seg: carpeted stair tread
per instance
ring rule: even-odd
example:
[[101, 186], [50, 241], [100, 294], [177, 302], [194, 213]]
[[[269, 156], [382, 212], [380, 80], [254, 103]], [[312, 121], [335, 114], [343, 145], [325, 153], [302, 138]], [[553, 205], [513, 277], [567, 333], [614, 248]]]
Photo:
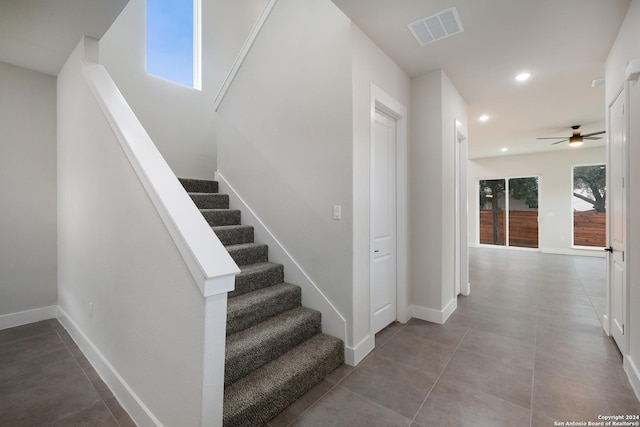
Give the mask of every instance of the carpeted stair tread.
[[226, 332], [228, 336], [236, 333], [253, 326], [269, 318], [280, 314], [301, 305], [301, 289], [299, 286], [287, 283], [281, 283], [281, 284], [268, 287], [228, 299], [227, 310], [227, 325]]
[[259, 263], [240, 266], [241, 272], [235, 278], [235, 290], [228, 293], [228, 297], [232, 298], [250, 292], [267, 287], [279, 284], [284, 282], [284, 265], [268, 262]]
[[241, 244], [225, 246], [235, 263], [240, 266], [258, 263], [267, 262], [268, 260], [268, 245], [257, 243], [245, 243]]
[[225, 389], [223, 425], [227, 427], [244, 426], [261, 426], [272, 418], [300, 397], [331, 372], [343, 363], [343, 344], [341, 340], [322, 334], [318, 334], [271, 362], [229, 386]]
[[225, 386], [234, 382], [290, 350], [302, 342], [321, 332], [321, 314], [317, 311], [300, 306], [268, 319], [252, 327], [227, 337], [225, 360]]
[[252, 226], [244, 225], [230, 225], [226, 226], [219, 226], [211, 227], [224, 246], [247, 243], [254, 243], [254, 229]]
[[189, 193], [189, 195], [199, 210], [200, 209], [229, 209], [229, 196], [225, 194], [213, 193]]
[[200, 209], [200, 211], [207, 221], [210, 226], [241, 225], [241, 214], [240, 210], [222, 209]]
[[194, 179], [184, 178], [179, 178], [180, 182], [187, 192], [192, 193], [218, 193], [218, 182], [211, 180]]

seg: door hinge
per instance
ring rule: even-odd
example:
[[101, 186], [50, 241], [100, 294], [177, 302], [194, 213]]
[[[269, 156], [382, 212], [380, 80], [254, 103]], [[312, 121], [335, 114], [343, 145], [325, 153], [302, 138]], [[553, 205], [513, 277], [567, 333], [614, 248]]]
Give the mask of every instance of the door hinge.
[[623, 337], [625, 333], [625, 326], [626, 325], [622, 324], [622, 333]]
[[622, 262], [625, 262], [625, 253], [626, 252], [622, 251]]

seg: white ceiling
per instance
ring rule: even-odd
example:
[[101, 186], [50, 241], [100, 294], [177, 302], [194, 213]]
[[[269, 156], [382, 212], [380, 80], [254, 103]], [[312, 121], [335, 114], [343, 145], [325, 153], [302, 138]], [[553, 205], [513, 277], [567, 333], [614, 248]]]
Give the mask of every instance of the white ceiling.
[[82, 36], [86, 35], [99, 39], [112, 24], [129, 0], [0, 0], [0, 61], [52, 75], [57, 75], [65, 61]]
[[[412, 77], [437, 69], [444, 70], [468, 104], [468, 131], [470, 158], [504, 155], [499, 149], [508, 147], [506, 155], [568, 148], [567, 143], [551, 146], [551, 141], [537, 141], [536, 137], [571, 135], [570, 125], [581, 124], [583, 133], [604, 130], [605, 111], [604, 86], [591, 88], [592, 80], [604, 77], [604, 63], [629, 5], [628, 0], [333, 0], [366, 34]], [[451, 7], [456, 7], [464, 28], [463, 32], [421, 47], [407, 28], [408, 24]], [[533, 76], [525, 83], [517, 83], [513, 77], [521, 71], [529, 71]], [[481, 124], [477, 118], [483, 114], [491, 115], [491, 120]], [[604, 142], [585, 142], [584, 148]]]

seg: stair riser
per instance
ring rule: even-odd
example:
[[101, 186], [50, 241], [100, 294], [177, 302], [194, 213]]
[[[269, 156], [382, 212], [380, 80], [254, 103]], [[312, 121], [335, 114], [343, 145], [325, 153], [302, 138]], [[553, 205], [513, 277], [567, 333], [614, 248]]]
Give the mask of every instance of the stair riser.
[[225, 387], [287, 352], [297, 345], [305, 341], [315, 335], [321, 332], [321, 318], [319, 312], [314, 312], [313, 314], [299, 319], [294, 326], [285, 330], [280, 331], [278, 335], [270, 336], [268, 341], [262, 341], [254, 346], [241, 353], [225, 359]]
[[257, 263], [268, 262], [268, 247], [265, 245], [260, 245], [258, 246], [253, 246], [248, 248], [236, 249], [228, 249], [228, 251], [234, 261], [240, 266], [253, 264]]
[[257, 305], [249, 306], [236, 310], [231, 310], [231, 301], [229, 301], [229, 309], [227, 313], [227, 325], [226, 332], [227, 336], [242, 331], [259, 323], [271, 317], [278, 315], [301, 305], [301, 288], [297, 287], [291, 287], [262, 299]]
[[195, 179], [186, 179], [182, 178], [178, 179], [187, 192], [198, 193], [218, 193], [218, 182], [214, 181], [201, 180]]
[[205, 218], [210, 226], [240, 225], [241, 221], [241, 214], [239, 210], [203, 210], [202, 213]]
[[240, 274], [235, 277], [235, 290], [228, 293], [228, 297], [230, 298], [260, 289], [279, 284], [284, 281], [284, 270], [282, 265], [274, 265], [273, 267], [265, 271], [249, 274]]
[[[298, 399], [306, 392], [344, 362], [344, 353], [342, 341], [335, 341], [327, 355], [309, 355], [316, 358], [314, 366], [309, 369], [305, 370], [303, 374], [291, 378], [284, 384], [280, 384], [277, 389], [258, 396], [248, 405], [237, 411], [225, 409], [224, 413], [223, 426], [228, 427], [254, 427], [262, 426]], [[226, 394], [225, 395], [225, 406], [229, 405]]]
[[229, 196], [225, 194], [190, 194], [191, 199], [193, 200], [196, 205], [198, 209], [229, 209]]
[[247, 227], [235, 228], [231, 229], [223, 228], [223, 229], [214, 227], [213, 230], [220, 240], [224, 246], [233, 245], [247, 243], [254, 243], [254, 231], [253, 227], [245, 226]]

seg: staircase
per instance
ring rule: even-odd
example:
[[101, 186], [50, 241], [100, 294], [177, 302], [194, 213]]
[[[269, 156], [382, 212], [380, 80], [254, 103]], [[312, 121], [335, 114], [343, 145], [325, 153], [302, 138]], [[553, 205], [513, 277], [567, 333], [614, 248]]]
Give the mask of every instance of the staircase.
[[235, 290], [228, 294], [227, 329], [225, 360], [224, 426], [262, 426], [344, 362], [343, 341], [321, 333], [321, 313], [301, 306], [301, 287], [284, 282], [284, 270], [282, 265], [268, 262], [268, 246], [254, 242], [253, 226], [241, 225], [241, 211], [229, 209], [229, 196], [218, 193], [218, 183], [214, 181], [179, 179], [183, 186], [241, 270], [235, 281]]

